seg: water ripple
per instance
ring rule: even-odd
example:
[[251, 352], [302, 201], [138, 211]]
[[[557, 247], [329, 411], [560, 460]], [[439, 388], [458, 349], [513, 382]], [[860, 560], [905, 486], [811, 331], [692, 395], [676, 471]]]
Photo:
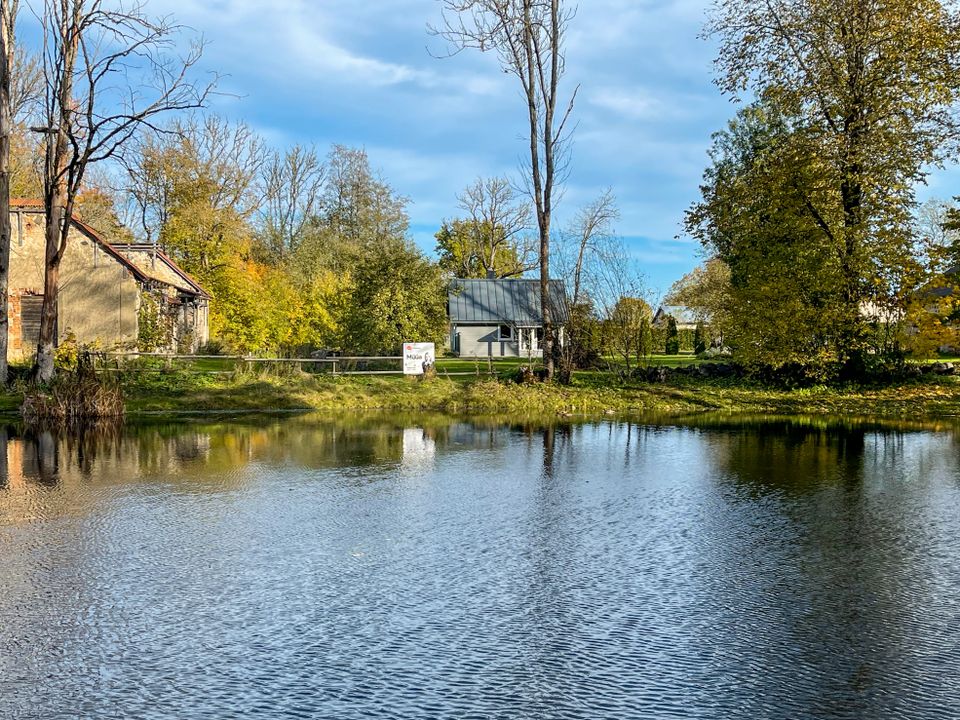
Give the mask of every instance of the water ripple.
[[549, 720], [612, 718], [928, 719], [960, 717], [960, 549], [960, 457], [952, 434], [782, 428], [657, 428], [612, 423], [543, 430], [451, 424], [428, 430], [386, 424], [358, 429], [291, 419], [267, 427], [201, 426], [130, 436], [100, 462], [74, 467], [63, 447], [42, 478], [9, 461], [30, 449], [30, 437], [8, 439], [8, 476], [0, 497], [0, 718], [527, 718]]

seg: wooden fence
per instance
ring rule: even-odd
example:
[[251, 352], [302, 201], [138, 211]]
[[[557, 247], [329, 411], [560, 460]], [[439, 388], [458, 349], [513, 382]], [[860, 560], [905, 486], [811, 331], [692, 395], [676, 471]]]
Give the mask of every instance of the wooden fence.
[[[210, 360], [233, 362], [244, 368], [252, 368], [258, 365], [291, 366], [302, 370], [306, 366], [312, 366], [319, 370], [325, 370], [334, 375], [403, 375], [403, 356], [340, 356], [321, 358], [267, 358], [248, 355], [222, 355], [178, 354], [129, 351], [131, 352], [109, 352], [97, 353], [101, 357], [100, 368], [106, 370], [121, 371], [161, 372], [171, 367], [176, 362], [190, 362]], [[151, 368], [133, 365], [120, 366], [120, 360], [136, 360], [141, 358], [162, 360], [166, 363], [164, 368]], [[188, 371], [195, 374], [221, 374], [233, 372], [233, 370], [214, 370], [197, 369]], [[438, 373], [444, 376], [465, 376], [478, 374], [475, 372], [449, 372], [438, 369]], [[396, 369], [368, 369], [367, 365], [398, 363]], [[114, 358], [118, 361], [116, 367], [108, 367], [108, 358]]]

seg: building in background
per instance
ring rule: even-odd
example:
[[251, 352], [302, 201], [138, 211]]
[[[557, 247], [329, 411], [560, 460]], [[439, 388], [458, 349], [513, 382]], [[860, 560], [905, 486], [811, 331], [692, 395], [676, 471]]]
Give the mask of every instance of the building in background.
[[[209, 339], [208, 319], [210, 295], [167, 256], [147, 245], [111, 245], [93, 228], [74, 215], [69, 243], [61, 263], [57, 342], [71, 335], [81, 345], [92, 345], [105, 349], [133, 349], [190, 352]], [[27, 359], [36, 353], [44, 288], [45, 218], [42, 204], [38, 201], [11, 200], [11, 249], [9, 283], [8, 337], [10, 360]]]
[[[540, 281], [535, 279], [456, 279], [450, 283], [448, 294], [448, 311], [450, 323], [450, 340], [452, 352], [461, 357], [542, 357], [543, 325], [541, 303]], [[549, 288], [553, 323], [558, 329], [561, 344], [569, 315], [563, 281], [551, 280]]]

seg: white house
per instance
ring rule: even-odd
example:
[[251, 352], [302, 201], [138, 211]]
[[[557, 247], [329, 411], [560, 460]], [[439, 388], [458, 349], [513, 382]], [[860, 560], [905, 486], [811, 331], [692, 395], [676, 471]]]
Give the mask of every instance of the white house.
[[[537, 279], [456, 279], [450, 285], [448, 295], [448, 311], [450, 323], [450, 348], [456, 355], [463, 357], [541, 357], [543, 336], [540, 283]], [[564, 287], [562, 281], [550, 280], [550, 296], [552, 321], [559, 329], [561, 343], [563, 336], [563, 328], [568, 322], [568, 312]]]

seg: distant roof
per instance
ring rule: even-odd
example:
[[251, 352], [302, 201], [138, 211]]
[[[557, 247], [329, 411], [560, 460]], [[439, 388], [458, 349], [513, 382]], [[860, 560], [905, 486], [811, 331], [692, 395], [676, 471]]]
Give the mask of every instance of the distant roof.
[[[485, 323], [508, 324], [523, 326], [538, 326], [542, 324], [540, 281], [535, 279], [458, 279], [451, 282], [448, 297], [448, 305], [451, 323]], [[565, 290], [562, 281], [550, 280], [550, 295], [554, 321], [561, 324], [566, 323], [568, 319]]]
[[201, 295], [210, 299], [209, 293], [192, 278], [187, 272], [183, 270], [169, 257], [155, 246], [151, 244], [141, 243], [115, 243], [112, 247], [129, 261], [137, 266], [139, 270], [153, 280], [167, 284], [187, 293]]
[[[172, 286], [184, 292], [209, 298], [210, 294], [170, 258], [150, 244], [112, 244], [106, 241], [98, 231], [74, 214], [72, 218], [72, 224], [102, 247], [104, 251], [115, 259], [130, 272], [140, 282], [158, 282]], [[25, 210], [29, 208], [31, 212], [43, 212], [45, 203], [35, 199], [11, 198], [10, 205], [12, 210]], [[149, 256], [152, 252], [160, 263], [161, 267]]]
[[674, 305], [662, 305], [658, 309], [654, 317], [654, 322], [657, 323], [664, 321], [668, 316], [673, 317], [677, 324], [683, 326], [694, 326], [701, 320], [694, 311], [684, 306]]

